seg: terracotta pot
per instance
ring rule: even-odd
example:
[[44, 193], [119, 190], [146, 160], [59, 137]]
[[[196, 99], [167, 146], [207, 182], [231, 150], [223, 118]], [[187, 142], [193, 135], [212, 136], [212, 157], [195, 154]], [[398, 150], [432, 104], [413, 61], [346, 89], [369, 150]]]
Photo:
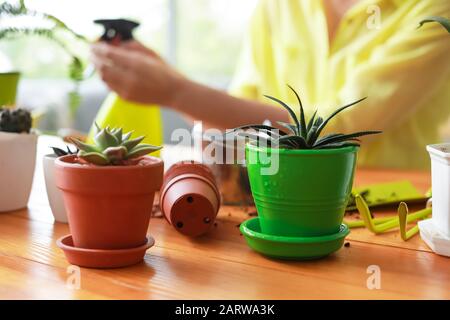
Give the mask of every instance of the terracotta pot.
[[24, 134], [0, 132], [0, 212], [11, 211], [26, 208], [31, 190], [35, 167], [37, 140], [36, 134]]
[[157, 158], [148, 156], [142, 158], [138, 165], [120, 166], [99, 166], [76, 163], [76, 156], [70, 155], [58, 158], [55, 162], [55, 175], [57, 187], [62, 190], [74, 245], [79, 248], [98, 249], [122, 249], [138, 247], [146, 243], [146, 235], [151, 214], [155, 192], [161, 187], [163, 174], [163, 161]]
[[214, 177], [210, 169], [204, 165], [198, 163], [186, 162], [181, 162], [172, 166], [165, 174], [163, 187], [161, 188], [160, 199], [160, 204], [162, 212], [168, 221], [180, 232], [188, 236], [198, 236], [207, 232], [213, 224], [220, 206], [220, 194]]

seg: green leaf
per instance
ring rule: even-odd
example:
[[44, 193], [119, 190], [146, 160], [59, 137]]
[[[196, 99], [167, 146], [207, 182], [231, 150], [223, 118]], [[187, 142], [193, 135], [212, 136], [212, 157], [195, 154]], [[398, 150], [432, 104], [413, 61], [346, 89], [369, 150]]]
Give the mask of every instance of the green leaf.
[[123, 132], [122, 128], [118, 128], [116, 129], [112, 132], [112, 133], [118, 141], [119, 144], [123, 143], [122, 142]]
[[293, 134], [297, 134], [297, 131], [295, 126], [289, 123], [284, 122], [280, 121], [277, 121], [278, 124], [283, 127], [287, 129], [293, 133]]
[[133, 133], [133, 131], [131, 131], [126, 133], [124, 134], [123, 134], [122, 138], [122, 142], [128, 141]]
[[131, 152], [133, 148], [134, 148], [140, 143], [144, 140], [145, 136], [141, 136], [134, 139], [130, 140], [129, 140], [123, 143], [122, 145], [125, 146], [129, 153], [130, 152]]
[[325, 127], [331, 119], [335, 117], [338, 114], [348, 108], [366, 99], [368, 97], [364, 97], [364, 98], [358, 100], [344, 106], [338, 109], [331, 114], [327, 119], [322, 122], [315, 133], [313, 137], [313, 141], [315, 141], [320, 135], [320, 134]]
[[284, 136], [278, 139], [278, 143], [281, 145], [282, 144], [286, 144], [286, 143], [294, 146], [298, 149], [309, 149], [309, 147], [306, 141], [303, 137], [295, 135], [290, 135], [292, 136]]
[[125, 146], [117, 146], [115, 147], [109, 147], [103, 151], [103, 154], [108, 158], [110, 163], [117, 164], [126, 159], [128, 152]]
[[96, 123], [98, 122], [94, 122], [95, 127], [96, 131], [96, 134], [100, 132], [101, 130], [100, 126]]
[[274, 143], [274, 141], [269, 137], [265, 137], [254, 133], [246, 132], [239, 132], [238, 135], [240, 136], [249, 138], [257, 142], [264, 141], [267, 146], [268, 146]]
[[317, 115], [318, 110], [316, 109], [314, 113], [308, 123], [307, 128], [307, 130], [308, 134], [311, 129], [314, 123], [316, 115]]
[[[277, 132], [278, 130], [279, 129], [274, 130], [260, 129], [253, 131], [254, 134], [256, 132], [257, 134], [262, 133], [269, 137], [273, 138], [277, 138], [285, 135], [281, 135]], [[242, 131], [238, 132], [238, 134], [239, 136], [241, 132], [245, 133], [247, 132], [252, 133], [247, 130], [246, 131]]]
[[330, 144], [352, 140], [356, 138], [368, 135], [378, 134], [382, 132], [380, 131], [361, 131], [363, 132], [358, 132], [350, 134], [340, 134], [330, 135], [321, 139], [317, 140], [317, 141], [314, 145], [314, 147], [318, 147]]
[[318, 116], [315, 121], [311, 129], [309, 130], [307, 140], [308, 145], [313, 146], [317, 138], [316, 137], [318, 136], [317, 131], [320, 126], [323, 122], [323, 118], [319, 116]]
[[298, 101], [300, 109], [300, 127], [298, 127], [298, 132], [305, 140], [307, 137], [307, 126], [304, 111], [302, 103], [300, 98], [297, 92], [289, 85], [287, 86], [292, 90], [296, 97]]
[[[274, 101], [278, 103], [286, 109], [289, 113], [291, 117], [295, 123], [297, 128], [301, 127], [297, 117], [295, 113], [287, 104], [280, 100], [274, 97], [266, 95], [264, 95], [265, 97]], [[300, 133], [298, 130], [297, 132], [298, 136]]]
[[83, 151], [80, 151], [78, 155], [78, 157], [79, 157], [90, 163], [103, 166], [106, 165], [110, 164], [109, 160], [106, 156], [101, 153], [97, 152], [92, 152], [88, 153]]
[[94, 152], [100, 152], [100, 151], [96, 146], [85, 143], [75, 138], [70, 138], [70, 141], [81, 151], [83, 151], [87, 153]]
[[277, 138], [285, 135], [283, 131], [283, 134], [279, 134], [280, 130], [277, 129], [275, 130], [260, 129], [257, 131], [264, 133], [269, 136], [272, 137]]
[[129, 152], [126, 158], [127, 159], [131, 159], [140, 157], [146, 155], [150, 153], [161, 149], [163, 147], [159, 146], [155, 146], [147, 144], [141, 144]]
[[120, 145], [119, 144], [119, 143], [115, 136], [111, 134], [108, 127], [103, 129], [99, 132], [99, 133], [95, 135], [94, 140], [97, 145], [103, 150], [109, 147], [116, 146]]
[[324, 141], [326, 142], [327, 141], [330, 139], [337, 137], [343, 136], [345, 134], [336, 133], [338, 134], [334, 133], [336, 134], [330, 134], [326, 135], [319, 139], [318, 138], [314, 144], [314, 146], [318, 145]]
[[251, 125], [246, 125], [238, 127], [235, 128], [226, 132], [225, 135], [231, 134], [235, 132], [236, 131], [240, 130], [253, 129], [257, 130], [261, 129], [265, 129], [269, 131], [277, 131], [281, 134], [279, 135], [286, 135], [286, 132], [285, 132], [274, 127], [260, 124], [249, 124]]
[[432, 22], [436, 22], [438, 23], [447, 30], [448, 33], [450, 33], [450, 20], [444, 17], [436, 16], [430, 16], [421, 21], [420, 22], [418, 28], [422, 27], [424, 24]]
[[78, 81], [82, 81], [84, 78], [83, 71], [84, 73], [84, 67], [82, 62], [78, 57], [74, 56], [72, 57], [72, 61], [69, 66], [69, 75], [72, 80]]
[[51, 147], [54, 153], [57, 157], [59, 157], [64, 156], [69, 154], [64, 150], [61, 149], [57, 147]]

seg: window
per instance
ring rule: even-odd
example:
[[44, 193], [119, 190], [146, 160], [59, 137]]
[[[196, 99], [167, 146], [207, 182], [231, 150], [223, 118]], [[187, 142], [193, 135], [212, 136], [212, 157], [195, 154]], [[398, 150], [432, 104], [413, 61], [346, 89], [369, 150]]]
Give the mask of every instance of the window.
[[[101, 34], [102, 28], [93, 24], [92, 21], [99, 18], [112, 18], [121, 17], [133, 19], [141, 22], [141, 26], [135, 33], [136, 38], [159, 52], [186, 74], [199, 80], [224, 86], [233, 73], [243, 34], [248, 19], [257, 0], [153, 0], [149, 1], [135, 0], [98, 0], [86, 2], [71, 0], [34, 0], [25, 2], [29, 8], [53, 14], [65, 22], [76, 31], [94, 40]], [[69, 58], [62, 49], [48, 40], [37, 37], [28, 37], [15, 40], [0, 41], [0, 53], [9, 57], [15, 67], [21, 69], [27, 77], [51, 78], [66, 77]], [[88, 55], [88, 46], [79, 46], [76, 51], [87, 59]], [[2, 18], [1, 26], [15, 21]], [[27, 23], [36, 23], [36, 19], [30, 19]]]
[[[24, 0], [29, 9], [54, 14], [77, 32], [94, 41], [102, 34], [102, 27], [94, 24], [93, 20], [101, 18], [126, 18], [138, 21], [142, 24], [134, 34], [137, 39], [158, 52], [186, 75], [198, 81], [220, 88], [226, 88], [233, 74], [246, 25], [257, 0], [99, 0], [89, 1], [63, 0]], [[82, 100], [75, 117], [71, 116], [67, 94], [73, 86], [67, 77], [70, 58], [65, 51], [52, 42], [41, 37], [25, 37], [17, 39], [0, 41], [0, 72], [7, 67], [9, 59], [13, 66], [23, 72], [19, 91], [18, 104], [47, 114], [39, 122], [39, 128], [46, 130], [56, 130], [62, 127], [72, 127], [85, 132], [89, 129], [96, 113], [107, 93], [106, 88], [96, 76], [82, 83], [80, 90]], [[171, 110], [163, 110], [165, 140], [167, 141], [171, 131], [175, 128], [190, 126], [178, 115]], [[88, 62], [89, 48], [87, 44], [79, 44], [75, 51]], [[1, 17], [0, 27], [13, 23], [25, 23]], [[25, 22], [31, 26], [35, 26], [39, 19], [30, 19]]]

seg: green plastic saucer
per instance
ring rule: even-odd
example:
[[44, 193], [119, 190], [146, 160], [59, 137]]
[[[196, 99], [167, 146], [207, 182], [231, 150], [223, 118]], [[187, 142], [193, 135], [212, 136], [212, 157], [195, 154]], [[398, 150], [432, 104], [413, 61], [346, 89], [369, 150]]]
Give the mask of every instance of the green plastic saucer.
[[324, 257], [338, 250], [342, 247], [345, 238], [350, 232], [346, 224], [342, 224], [338, 233], [319, 237], [290, 237], [269, 235], [261, 233], [259, 221], [259, 217], [255, 217], [246, 221], [241, 224], [240, 229], [250, 247], [254, 250], [262, 254], [272, 258], [294, 260], [310, 260]]

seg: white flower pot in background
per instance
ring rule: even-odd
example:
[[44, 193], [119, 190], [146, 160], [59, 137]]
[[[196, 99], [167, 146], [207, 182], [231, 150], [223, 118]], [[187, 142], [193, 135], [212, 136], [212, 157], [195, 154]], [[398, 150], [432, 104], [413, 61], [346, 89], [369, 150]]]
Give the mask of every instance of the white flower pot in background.
[[23, 134], [0, 132], [0, 212], [11, 211], [26, 208], [31, 190], [35, 167], [37, 138], [36, 134]]
[[431, 158], [432, 172], [432, 186], [433, 208], [433, 212], [432, 216], [433, 222], [439, 232], [440, 232], [446, 237], [450, 237], [450, 143], [445, 144], [439, 144], [426, 146]]
[[43, 157], [43, 167], [47, 194], [51, 210], [54, 217], [55, 221], [64, 223], [68, 223], [67, 216], [64, 204], [63, 199], [62, 193], [56, 186], [54, 178], [54, 163], [57, 156], [53, 154], [50, 154]]
[[432, 218], [418, 222], [421, 237], [434, 252], [441, 255], [450, 256], [450, 143], [426, 146], [431, 158], [432, 176]]

